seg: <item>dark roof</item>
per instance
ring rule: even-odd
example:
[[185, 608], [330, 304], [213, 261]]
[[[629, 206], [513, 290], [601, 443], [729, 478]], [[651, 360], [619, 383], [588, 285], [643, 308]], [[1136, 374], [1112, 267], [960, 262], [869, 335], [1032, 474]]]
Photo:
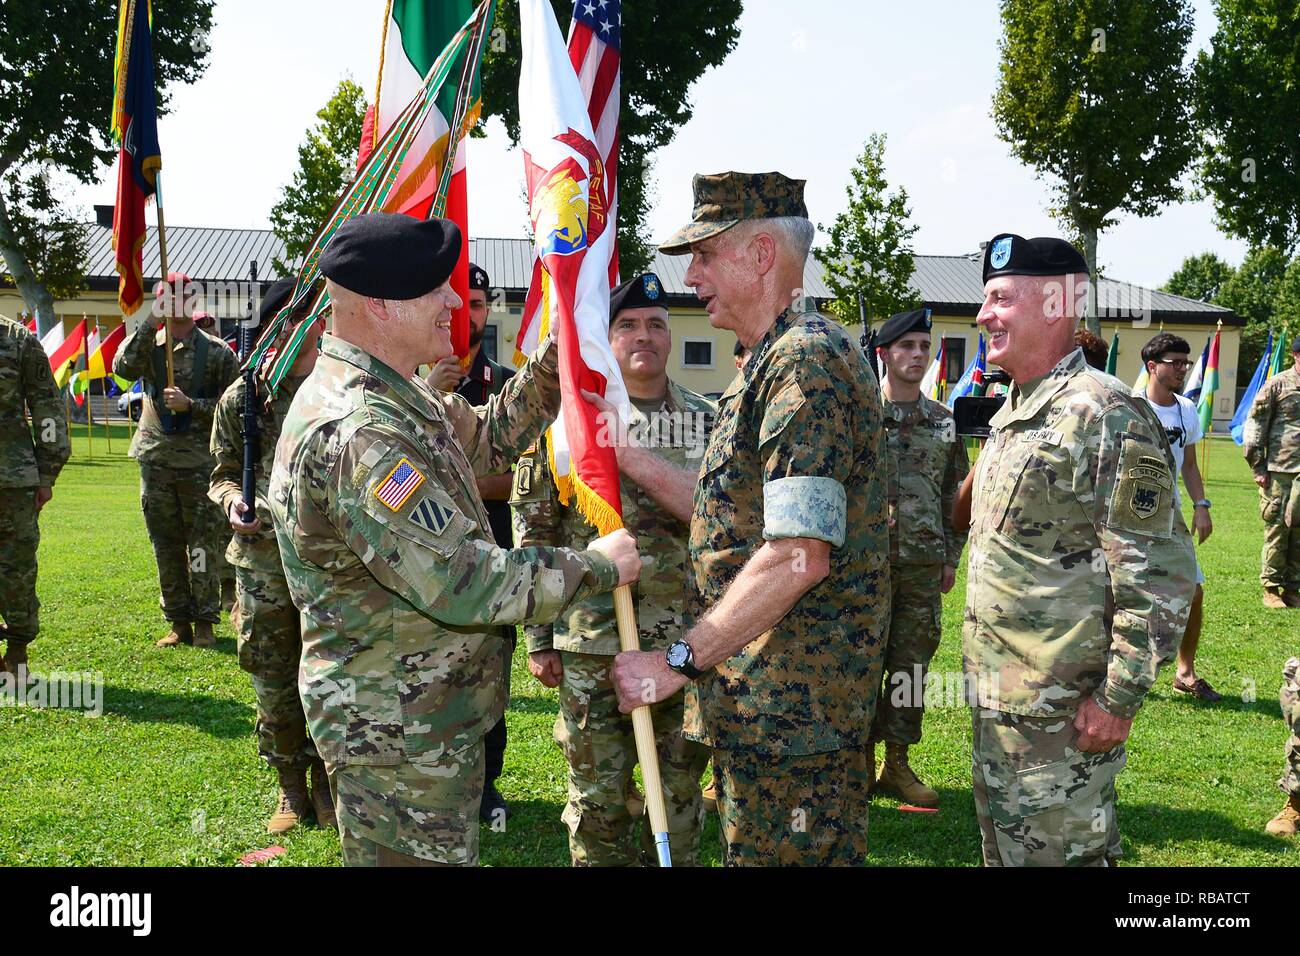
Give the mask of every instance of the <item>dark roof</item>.
[[[199, 281], [242, 281], [248, 278], [249, 259], [258, 260], [260, 280], [277, 278], [271, 260], [284, 254], [284, 245], [270, 230], [209, 228], [174, 226], [167, 230], [169, 267]], [[955, 256], [916, 255], [913, 283], [925, 304], [940, 315], [975, 316], [983, 299], [981, 253]], [[1134, 295], [1152, 319], [1209, 324], [1222, 320], [1226, 326], [1243, 326], [1246, 320], [1220, 306], [1103, 278], [1098, 291], [1102, 302], [1128, 302]], [[471, 238], [470, 259], [488, 271], [493, 285], [522, 296], [531, 279], [531, 242], [521, 238]], [[92, 288], [116, 288], [117, 281], [111, 244], [111, 229], [92, 223], [88, 228], [87, 284]], [[696, 301], [683, 279], [690, 257], [655, 255], [654, 268], [671, 300]], [[824, 282], [822, 266], [811, 256], [805, 275], [805, 293], [813, 299], [823, 300], [832, 297]], [[159, 265], [156, 230], [150, 227], [144, 250], [144, 271], [147, 279], [158, 279]]]

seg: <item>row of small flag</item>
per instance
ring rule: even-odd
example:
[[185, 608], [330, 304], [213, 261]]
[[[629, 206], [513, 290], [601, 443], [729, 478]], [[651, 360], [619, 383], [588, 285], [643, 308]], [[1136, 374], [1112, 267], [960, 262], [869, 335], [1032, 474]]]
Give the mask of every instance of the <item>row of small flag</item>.
[[[47, 356], [57, 385], [61, 388], [68, 386], [77, 404], [83, 403], [91, 381], [105, 379], [105, 393], [111, 395], [134, 389], [132, 382], [114, 374], [112, 370], [114, 357], [125, 337], [125, 324], [120, 324], [101, 339], [98, 324], [87, 331], [87, 320], [83, 318], [68, 334], [59, 320], [41, 339], [42, 347]], [[30, 331], [36, 334], [36, 320], [34, 316], [25, 322]]]
[[[921, 382], [922, 393], [937, 401], [946, 399], [949, 409], [953, 407], [957, 398], [984, 395], [984, 378], [987, 372], [985, 339], [981, 331], [978, 337], [976, 354], [950, 392], [946, 392], [948, 363], [946, 341], [941, 338], [939, 351]], [[1207, 339], [1205, 347], [1187, 377], [1182, 394], [1196, 405], [1202, 431], [1210, 433], [1214, 399], [1219, 383], [1220, 330]], [[1238, 445], [1242, 444], [1245, 422], [1250, 407], [1263, 384], [1284, 368], [1286, 333], [1275, 335], [1270, 328], [1264, 353], [1236, 410], [1230, 426], [1231, 435]], [[1106, 371], [1113, 376], [1116, 372], [1119, 348], [1119, 335], [1117, 331], [1112, 338], [1108, 353]], [[1145, 391], [1148, 377], [1145, 364], [1133, 386], [1134, 392]]]

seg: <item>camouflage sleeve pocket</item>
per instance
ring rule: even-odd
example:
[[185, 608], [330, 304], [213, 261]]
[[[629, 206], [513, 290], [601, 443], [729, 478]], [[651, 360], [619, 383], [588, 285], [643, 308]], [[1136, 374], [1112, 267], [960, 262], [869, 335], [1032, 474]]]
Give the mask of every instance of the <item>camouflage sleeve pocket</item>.
[[1173, 476], [1162, 449], [1133, 435], [1124, 435], [1108, 511], [1106, 523], [1111, 530], [1135, 533], [1155, 538], [1167, 538], [1172, 534], [1174, 522], [1174, 491]]
[[[449, 558], [476, 524], [459, 511], [448, 495], [430, 478], [427, 466], [419, 457], [376, 443], [361, 459], [354, 473], [360, 507], [370, 524], [425, 549], [431, 550], [443, 560]], [[376, 548], [381, 546], [369, 533], [366, 538]]]

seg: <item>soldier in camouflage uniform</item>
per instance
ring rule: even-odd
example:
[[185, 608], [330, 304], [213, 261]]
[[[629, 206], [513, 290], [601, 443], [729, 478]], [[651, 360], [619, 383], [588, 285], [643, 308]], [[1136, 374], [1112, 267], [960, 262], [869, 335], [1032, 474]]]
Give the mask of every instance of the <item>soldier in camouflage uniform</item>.
[[1278, 835], [1296, 835], [1300, 830], [1300, 658], [1292, 657], [1285, 664], [1283, 670], [1283, 683], [1280, 689], [1279, 697], [1283, 718], [1291, 731], [1286, 750], [1286, 765], [1282, 776], [1277, 783], [1288, 798], [1282, 809], [1266, 826], [1267, 832]]
[[1186, 624], [1195, 587], [1195, 563], [1190, 536], [1174, 500], [1174, 465], [1162, 425], [1144, 398], [1132, 396], [1127, 384], [1090, 368], [1073, 342], [1075, 287], [1088, 274], [1084, 258], [1064, 241], [1001, 234], [985, 248], [985, 299], [978, 321], [990, 338], [989, 361], [1003, 367], [1015, 382], [1007, 401], [991, 420], [992, 433], [975, 467], [963, 660], [973, 707], [973, 789], [987, 866], [1106, 865], [1120, 854], [1114, 781], [1126, 762], [1124, 742], [1160, 667], [1174, 657]]
[[691, 520], [688, 631], [667, 653], [623, 652], [615, 659], [614, 678], [622, 709], [629, 712], [646, 698], [665, 699], [686, 685], [685, 735], [711, 747], [726, 865], [821, 864], [859, 865], [865, 860], [869, 797], [868, 736], [880, 683], [890, 599], [880, 396], [861, 349], [842, 327], [797, 302], [813, 232], [803, 200], [803, 183], [778, 174], [729, 173], [694, 178], [694, 220], [660, 249], [667, 254], [693, 254], [685, 279], [704, 303], [712, 327], [732, 330], [752, 354], [719, 401], [717, 419], [700, 468], [676, 469], [633, 445], [619, 448], [621, 469], [674, 514]]
[[162, 611], [172, 630], [156, 644], [161, 648], [186, 643], [207, 647], [214, 646], [213, 626], [219, 621], [221, 589], [218, 555], [228, 542], [229, 531], [225, 518], [206, 496], [213, 462], [209, 447], [212, 419], [218, 398], [238, 375], [238, 359], [222, 340], [195, 327], [190, 306], [196, 294], [192, 282], [182, 274], [172, 273], [161, 287], [154, 312], [171, 315], [174, 387], [167, 386], [165, 336], [157, 314], [146, 315], [115, 356], [114, 373], [126, 379], [143, 378], [146, 392], [141, 417], [128, 453], [140, 463], [142, 509], [158, 567]]
[[24, 325], [0, 315], [0, 543], [0, 614], [4, 621], [0, 634], [6, 641], [6, 653], [0, 660], [0, 671], [26, 668], [29, 644], [39, 633], [39, 603], [36, 593], [39, 534], [38, 513], [51, 498], [53, 486], [71, 451], [64, 405], [41, 342]]
[[[635, 820], [625, 799], [637, 760], [631, 718], [621, 713], [608, 671], [620, 646], [611, 596], [602, 595], [579, 605], [553, 625], [533, 625], [525, 629], [531, 671], [545, 686], [560, 686], [560, 709], [553, 732], [569, 763], [568, 800], [562, 819], [568, 828], [572, 862], [576, 866], [627, 866], [639, 862], [634, 839]], [[657, 275], [648, 272], [624, 283], [611, 294], [610, 344], [632, 401], [629, 430], [665, 462], [680, 468], [698, 467], [716, 405], [669, 380], [665, 369], [672, 348], [666, 297]], [[686, 580], [688, 525], [663, 509], [635, 483], [625, 478], [621, 483], [624, 525], [641, 541], [646, 565], [633, 592], [642, 650], [662, 652], [680, 637]], [[683, 698], [680, 692], [652, 708], [674, 866], [696, 866], [703, 813], [699, 779], [709, 759], [709, 750], [682, 736]], [[544, 445], [519, 460], [512, 500], [520, 546], [586, 546], [598, 533], [575, 508], [560, 505]], [[652, 865], [656, 857], [648, 818], [640, 828], [640, 862]]]
[[313, 740], [329, 771], [346, 865], [476, 864], [483, 774], [483, 736], [505, 709], [501, 624], [550, 621], [577, 602], [635, 580], [640, 568], [632, 537], [623, 530], [595, 541], [588, 550], [497, 548], [474, 477], [504, 471], [559, 413], [556, 348], [549, 340], [514, 377], [503, 393], [476, 410], [457, 395], [438, 395], [415, 375], [416, 367], [451, 354], [450, 312], [461, 304], [448, 282], [462, 242], [454, 222], [377, 213], [351, 218], [339, 228], [320, 260], [333, 308], [332, 335], [325, 335], [315, 369], [296, 395], [283, 424], [270, 485], [270, 505], [289, 591], [302, 614], [303, 642], [299, 687]]
[[[208, 495], [220, 507], [234, 533], [225, 555], [236, 574], [238, 661], [251, 676], [257, 702], [256, 730], [261, 757], [278, 773], [279, 789], [277, 808], [267, 824], [268, 833], [283, 833], [298, 824], [312, 807], [320, 826], [334, 828], [336, 821], [325, 768], [310, 740], [297, 684], [301, 644], [299, 617], [286, 583], [267, 500], [268, 485], [281, 425], [292, 399], [315, 364], [318, 348], [310, 338], [269, 404], [264, 384], [258, 387], [256, 498], [252, 515], [242, 499], [244, 445], [243, 424], [246, 384], [242, 374], [226, 391], [217, 404], [210, 446], [215, 462]], [[261, 304], [260, 323], [264, 330], [290, 298], [295, 280], [286, 277], [272, 284]], [[305, 314], [294, 315], [278, 337], [277, 350], [282, 347]], [[311, 771], [311, 789], [309, 797], [307, 775]]]
[[951, 518], [953, 499], [969, 468], [964, 442], [956, 434], [954, 416], [946, 406], [921, 394], [920, 385], [929, 364], [931, 319], [927, 308], [897, 314], [885, 322], [874, 342], [886, 372], [882, 385], [890, 547], [891, 611], [883, 687], [871, 731], [872, 770], [876, 742], [885, 741], [886, 755], [876, 786], [899, 796], [905, 803], [926, 807], [937, 806], [939, 794], [920, 780], [908, 762], [908, 748], [921, 740], [926, 673], [941, 637], [942, 595], [952, 588], [966, 534], [954, 531]]
[[1260, 390], [1250, 409], [1244, 434], [1243, 449], [1260, 491], [1261, 516], [1265, 525], [1265, 540], [1262, 553], [1261, 581], [1264, 589], [1263, 605], [1274, 609], [1300, 607], [1300, 336], [1292, 342], [1293, 367], [1273, 376]]

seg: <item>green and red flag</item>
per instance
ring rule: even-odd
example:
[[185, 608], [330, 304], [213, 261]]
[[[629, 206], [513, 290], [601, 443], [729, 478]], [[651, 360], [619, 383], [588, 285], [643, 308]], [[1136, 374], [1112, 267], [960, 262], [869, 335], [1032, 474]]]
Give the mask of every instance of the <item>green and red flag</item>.
[[157, 174], [161, 167], [160, 147], [158, 143], [156, 97], [151, 31], [151, 0], [120, 0], [118, 33], [114, 69], [114, 98], [111, 127], [114, 139], [119, 144], [117, 197], [114, 209], [113, 241], [116, 269], [119, 274], [119, 305], [124, 315], [133, 314], [143, 303], [142, 248], [146, 237], [145, 201], [157, 192]]
[[1197, 407], [1202, 433], [1208, 435], [1211, 430], [1213, 402], [1219, 383], [1219, 363], [1221, 331], [1216, 330], [1210, 349], [1202, 381]]
[[[427, 123], [434, 123], [440, 94], [450, 85], [456, 90], [452, 128], [461, 128], [470, 103], [470, 76], [465, 71], [466, 64], [477, 64], [481, 57], [494, 0], [482, 0], [432, 64], [420, 87], [370, 151], [357, 174], [319, 230], [305, 256], [289, 300], [264, 330], [244, 366], [259, 367], [290, 315], [310, 303], [310, 315], [276, 353], [265, 378], [272, 398], [296, 359], [298, 351], [329, 304], [328, 294], [320, 284], [320, 256], [343, 222], [355, 216], [390, 209], [390, 202]], [[442, 215], [454, 168], [451, 162], [443, 162], [437, 173], [430, 214]]]
[[[450, 282], [464, 304], [453, 314], [452, 343], [457, 355], [464, 358], [469, 350], [468, 285], [469, 226], [465, 137], [478, 122], [481, 108], [480, 69], [482, 46], [467, 48], [454, 68], [460, 83], [443, 87], [436, 96], [436, 107], [422, 128], [400, 169], [392, 191], [380, 209], [425, 218], [436, 213], [457, 223], [465, 239]], [[388, 0], [374, 104], [367, 111], [359, 153], [359, 169], [421, 86], [432, 65], [476, 7], [474, 0]], [[453, 163], [451, 180], [445, 194], [445, 209], [435, 210], [440, 173], [449, 160]], [[488, 3], [483, 30], [490, 34], [494, 3]], [[463, 90], [467, 97], [458, 112], [458, 98]]]

